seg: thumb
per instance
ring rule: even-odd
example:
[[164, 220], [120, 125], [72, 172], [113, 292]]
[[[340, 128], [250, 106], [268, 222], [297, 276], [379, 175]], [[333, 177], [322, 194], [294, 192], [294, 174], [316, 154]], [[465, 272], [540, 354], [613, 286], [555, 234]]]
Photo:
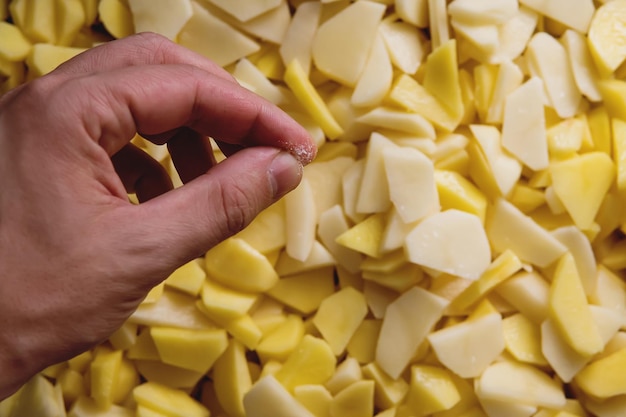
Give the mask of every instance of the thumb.
[[251, 222], [257, 214], [275, 202], [298, 185], [302, 177], [302, 165], [297, 159], [287, 152], [267, 147], [254, 147], [244, 149], [231, 156], [192, 181], [183, 186], [135, 207], [140, 211], [138, 220], [133, 222], [134, 236], [143, 236], [142, 241], [150, 247], [148, 254], [150, 259], [145, 259], [153, 269], [156, 263], [166, 270], [175, 268], [185, 262], [199, 256], [218, 243], [241, 230]]

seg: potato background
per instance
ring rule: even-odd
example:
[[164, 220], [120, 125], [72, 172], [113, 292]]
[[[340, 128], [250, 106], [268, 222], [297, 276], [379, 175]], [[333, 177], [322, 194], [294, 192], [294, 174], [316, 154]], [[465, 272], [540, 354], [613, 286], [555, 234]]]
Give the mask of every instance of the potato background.
[[[53, 70], [60, 63], [93, 46], [142, 31], [153, 31], [218, 62], [242, 84], [284, 109], [308, 130], [320, 148], [317, 159], [306, 168], [301, 186], [259, 216], [247, 229], [181, 268], [148, 295], [135, 313], [107, 342], [68, 361], [51, 366], [0, 405], [0, 417], [193, 417], [197, 416], [250, 417], [527, 417], [626, 416], [626, 205], [626, 0], [555, 0], [337, 0], [0, 0], [0, 89], [2, 93]], [[138, 136], [132, 141], [167, 167], [177, 187], [181, 184], [166, 150]]]

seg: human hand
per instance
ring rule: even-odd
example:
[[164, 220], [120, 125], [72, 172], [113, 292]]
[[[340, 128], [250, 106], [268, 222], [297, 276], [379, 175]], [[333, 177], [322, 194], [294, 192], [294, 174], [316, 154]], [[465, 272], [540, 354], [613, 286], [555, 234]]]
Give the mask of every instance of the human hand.
[[[244, 227], [261, 211], [299, 184], [303, 165], [311, 161], [316, 150], [305, 130], [276, 107], [239, 86], [228, 73], [211, 62], [156, 35], [142, 34], [94, 48], [59, 67], [56, 71], [8, 93], [0, 101], [0, 370], [0, 399], [12, 393], [31, 376], [50, 364], [65, 360], [107, 338], [130, 315], [149, 290], [178, 267]], [[137, 131], [157, 144], [166, 143], [185, 186], [173, 190], [164, 168], [129, 142]], [[207, 139], [209, 135], [231, 150], [240, 149], [224, 161], [216, 165]], [[126, 192], [136, 192], [141, 204], [130, 204]]]

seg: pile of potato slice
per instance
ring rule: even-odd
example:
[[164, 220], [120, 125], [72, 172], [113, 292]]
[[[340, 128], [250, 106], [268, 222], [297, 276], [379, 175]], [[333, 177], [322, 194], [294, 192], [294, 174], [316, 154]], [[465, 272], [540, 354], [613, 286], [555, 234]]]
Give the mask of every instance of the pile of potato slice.
[[[306, 168], [301, 186], [260, 215], [247, 229], [210, 250], [205, 257], [184, 265], [150, 293], [129, 320], [107, 342], [68, 361], [50, 367], [0, 405], [0, 417], [265, 417], [616, 417], [626, 413], [626, 175], [626, 0], [321, 0], [0, 0], [0, 93], [41, 75], [89, 47], [136, 32], [155, 31], [212, 59], [229, 70], [241, 84], [283, 108], [309, 131], [319, 147], [318, 158]], [[133, 141], [169, 169], [176, 184], [181, 185], [166, 151], [137, 136]]]

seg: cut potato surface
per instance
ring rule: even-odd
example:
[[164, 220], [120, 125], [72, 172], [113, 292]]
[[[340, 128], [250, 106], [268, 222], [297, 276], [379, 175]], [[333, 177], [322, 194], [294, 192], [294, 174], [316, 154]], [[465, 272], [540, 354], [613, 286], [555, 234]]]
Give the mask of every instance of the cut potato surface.
[[[624, 417], [626, 407], [626, 0], [0, 0], [0, 94], [49, 72], [68, 59], [96, 45], [142, 31], [154, 31], [218, 63], [243, 86], [282, 108], [308, 131], [318, 146], [317, 159], [304, 169], [301, 186], [261, 213], [247, 228], [179, 268], [148, 294], [135, 312], [107, 341], [65, 362], [48, 367], [0, 405], [1, 417]], [[182, 184], [166, 150], [136, 135], [132, 142], [165, 166], [177, 187]], [[218, 162], [225, 156], [215, 147]]]

